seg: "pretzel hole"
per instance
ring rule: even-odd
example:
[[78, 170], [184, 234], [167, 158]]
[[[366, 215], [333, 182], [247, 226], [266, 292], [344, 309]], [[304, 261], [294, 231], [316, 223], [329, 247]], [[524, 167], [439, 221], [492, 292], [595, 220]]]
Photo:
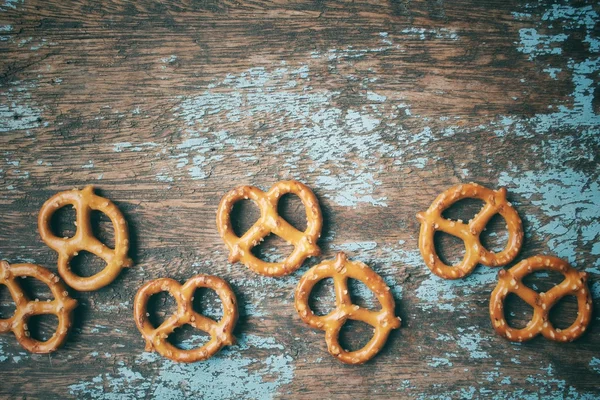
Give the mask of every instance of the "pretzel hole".
[[50, 228], [52, 232], [56, 237], [63, 238], [70, 238], [74, 236], [77, 228], [75, 224], [76, 222], [76, 210], [72, 205], [68, 204], [56, 210], [53, 214], [50, 219]]
[[294, 247], [278, 236], [274, 234], [270, 234], [264, 238], [264, 240], [251, 249], [253, 255], [263, 261], [273, 263], [280, 262], [289, 256], [294, 249]]
[[449, 207], [442, 212], [442, 215], [444, 218], [456, 221], [460, 219], [466, 224], [470, 220], [474, 218], [482, 209], [486, 203], [481, 200], [473, 198], [465, 198], [454, 203]]
[[309, 307], [315, 315], [320, 316], [327, 315], [336, 308], [335, 297], [334, 283], [332, 278], [326, 278], [319, 281], [313, 288], [309, 297], [308, 302]]
[[171, 333], [167, 339], [169, 343], [178, 348], [184, 350], [191, 350], [202, 346], [210, 340], [210, 335], [203, 331], [199, 330], [188, 324], [186, 324], [177, 328]]
[[434, 244], [436, 253], [443, 263], [449, 266], [453, 266], [459, 264], [464, 258], [466, 254], [465, 244], [460, 238], [437, 230], [434, 235]]
[[560, 272], [548, 270], [541, 271], [537, 271], [527, 275], [522, 280], [523, 284], [528, 287], [538, 292], [547, 292], [564, 281], [565, 277]]
[[296, 195], [291, 193], [287, 193], [280, 198], [278, 202], [277, 209], [278, 214], [286, 221], [295, 228], [300, 231], [305, 231], [307, 228], [307, 218], [305, 208], [300, 198]]
[[578, 310], [578, 305], [577, 298], [572, 295], [568, 295], [561, 298], [552, 308], [549, 313], [549, 320], [555, 328], [564, 329], [568, 328], [576, 321]]
[[156, 328], [160, 326], [164, 321], [177, 312], [177, 304], [175, 299], [171, 293], [166, 291], [162, 291], [153, 295], [149, 298], [146, 311], [149, 315], [148, 320], [153, 327]]
[[104, 260], [94, 254], [84, 250], [80, 250], [78, 254], [71, 259], [69, 264], [72, 271], [77, 275], [83, 277], [89, 277], [94, 275], [98, 273], [103, 270], [107, 266]]
[[32, 277], [27, 276], [21, 278], [17, 281], [23, 292], [26, 297], [33, 301], [37, 299], [40, 301], [44, 301], [48, 300], [52, 301], [54, 297], [49, 286], [43, 282], [39, 280]]
[[93, 210], [91, 213], [90, 218], [92, 229], [94, 235], [101, 243], [105, 244], [108, 248], [114, 249], [115, 245], [115, 238], [114, 240], [115, 232], [115, 228], [112, 222], [109, 217], [105, 214], [97, 210]]
[[14, 314], [16, 310], [16, 306], [11, 296], [7, 286], [3, 284], [0, 284], [0, 319], [6, 319], [11, 318]]
[[249, 200], [240, 200], [234, 204], [230, 214], [230, 222], [235, 234], [239, 237], [241, 237], [260, 219], [261, 215], [259, 208], [253, 201], [248, 199]]
[[216, 321], [222, 320], [224, 312], [222, 304], [218, 295], [214, 290], [207, 288], [197, 288], [194, 293], [192, 302], [194, 311], [200, 314], [210, 318]]
[[44, 342], [50, 339], [56, 332], [58, 328], [58, 317], [53, 314], [41, 314], [37, 315], [34, 315], [29, 318], [26, 323], [31, 336], [33, 339]]
[[365, 346], [373, 336], [374, 332], [374, 328], [370, 325], [362, 321], [347, 319], [340, 331], [339, 336], [339, 341], [340, 345], [344, 350], [353, 351], [359, 350]]
[[481, 234], [480, 239], [481, 244], [489, 251], [496, 253], [503, 251], [506, 247], [508, 240], [508, 232], [505, 219], [499, 214], [495, 214], [490, 220]]
[[509, 293], [505, 299], [504, 308], [504, 316], [506, 321], [509, 326], [515, 329], [521, 329], [526, 327], [533, 317], [533, 308], [517, 295], [513, 293]]
[[366, 309], [379, 309], [381, 308], [380, 304], [375, 295], [364, 283], [359, 280], [350, 278], [347, 281], [348, 289], [351, 297], [352, 303]]

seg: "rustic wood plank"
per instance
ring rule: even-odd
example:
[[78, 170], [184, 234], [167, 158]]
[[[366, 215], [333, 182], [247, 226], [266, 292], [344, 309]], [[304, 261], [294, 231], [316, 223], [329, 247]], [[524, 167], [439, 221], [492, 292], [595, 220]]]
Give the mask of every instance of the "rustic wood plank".
[[[518, 346], [494, 335], [486, 308], [498, 271], [481, 266], [467, 279], [449, 283], [432, 276], [419, 256], [417, 212], [426, 209], [438, 193], [455, 183], [473, 181], [492, 187], [504, 186], [524, 221], [526, 240], [519, 259], [542, 253], [558, 255], [589, 274], [596, 309], [600, 307], [599, 206], [600, 104], [598, 100], [598, 6], [591, 1], [526, 4], [515, 1], [245, 1], [73, 1], [1, 0], [0, 13], [0, 257], [11, 262], [29, 261], [56, 270], [56, 256], [38, 237], [36, 218], [41, 204], [55, 192], [92, 183], [121, 208], [131, 228], [134, 265], [109, 286], [93, 293], [70, 293], [79, 300], [74, 329], [65, 347], [50, 356], [25, 354], [11, 334], [0, 336], [0, 397], [163, 398], [203, 397], [208, 398], [362, 398], [367, 397], [456, 398], [594, 398], [600, 396], [599, 319], [597, 312], [587, 334], [574, 343], [562, 345], [539, 338]], [[251, 184], [267, 189], [280, 179], [299, 179], [314, 189], [324, 211], [323, 255], [282, 280], [258, 277], [242, 265], [231, 265], [213, 222], [221, 196], [236, 185]], [[376, 358], [362, 367], [344, 366], [327, 354], [323, 333], [304, 326], [293, 309], [293, 290], [301, 275], [319, 260], [332, 258], [341, 249], [374, 268], [391, 285], [403, 324]], [[133, 295], [146, 280], [169, 276], [182, 282], [197, 273], [217, 274], [230, 282], [240, 301], [239, 343], [204, 363], [181, 366], [143, 351], [143, 342], [132, 320]], [[565, 327], [573, 317], [574, 304], [566, 301], [551, 318]], [[438, 244], [450, 260], [463, 252], [461, 244], [442, 236]], [[260, 249], [263, 256], [274, 257], [287, 246], [271, 239]], [[302, 221], [297, 202], [289, 201], [283, 210], [295, 224]], [[489, 228], [490, 242], [498, 244], [504, 238], [501, 219]], [[523, 324], [528, 310], [511, 301], [512, 319]], [[241, 208], [240, 225], [253, 223], [248, 207]], [[537, 277], [536, 286], [551, 285], [554, 277]], [[0, 317], [10, 309], [0, 290]], [[355, 336], [368, 337], [368, 330], [357, 325]], [[201, 303], [211, 311], [219, 305], [212, 299]], [[477, 210], [466, 206], [456, 212], [468, 216]], [[100, 229], [104, 234], [111, 226], [100, 218]], [[330, 293], [325, 286], [319, 295], [324, 302]]]

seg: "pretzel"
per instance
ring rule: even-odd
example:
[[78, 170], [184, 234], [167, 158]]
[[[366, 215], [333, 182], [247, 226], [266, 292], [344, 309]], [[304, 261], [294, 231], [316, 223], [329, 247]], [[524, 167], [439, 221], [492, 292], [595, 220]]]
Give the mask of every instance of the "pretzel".
[[[23, 348], [32, 353], [49, 353], [58, 349], [66, 340], [71, 323], [71, 313], [77, 305], [77, 301], [69, 297], [64, 285], [59, 282], [60, 278], [41, 266], [27, 263], [10, 265], [7, 261], [0, 261], [0, 284], [5, 285], [8, 289], [16, 307], [14, 315], [7, 319], [0, 319], [0, 333], [6, 333], [12, 331]], [[51, 338], [45, 341], [40, 341], [31, 337], [27, 324], [30, 317], [37, 315], [45, 315], [47, 314], [57, 315], [58, 321], [58, 326]], [[19, 278], [32, 277], [46, 284], [52, 292], [54, 300], [40, 301], [36, 299], [32, 302], [23, 291], [17, 280]]]
[[[79, 291], [91, 291], [99, 289], [111, 283], [118, 275], [123, 268], [133, 266], [133, 261], [126, 256], [129, 249], [129, 238], [127, 224], [120, 210], [108, 199], [93, 194], [93, 186], [89, 185], [82, 190], [75, 189], [58, 193], [46, 201], [40, 211], [38, 218], [38, 226], [42, 240], [51, 248], [58, 253], [58, 272], [69, 286]], [[59, 238], [53, 234], [50, 225], [52, 215], [61, 207], [71, 204], [76, 210], [76, 234], [71, 238]], [[105, 268], [97, 274], [87, 277], [81, 277], [71, 271], [70, 262], [82, 250], [90, 252], [104, 260], [107, 264]], [[97, 210], [108, 216], [113, 224], [115, 237], [115, 249], [111, 249], [97, 239], [93, 234], [90, 219], [92, 210]]]
[[[316, 243], [320, 236], [322, 225], [322, 216], [316, 195], [305, 185], [296, 181], [279, 181], [266, 193], [253, 186], [241, 186], [227, 193], [222, 199], [219, 205], [216, 222], [219, 233], [230, 250], [228, 261], [232, 263], [240, 261], [255, 272], [270, 277], [287, 275], [298, 269], [307, 257], [320, 255], [320, 249]], [[251, 249], [256, 246], [267, 236], [271, 233], [275, 234], [294, 246], [294, 250], [284, 261], [277, 263], [264, 262], [252, 254]], [[241, 238], [236, 235], [231, 225], [230, 214], [235, 203], [244, 199], [251, 199], [260, 209], [261, 217]], [[307, 218], [307, 229], [303, 232], [299, 231], [277, 214], [277, 205], [280, 197], [288, 193], [292, 193], [298, 196], [304, 204]]]
[[[236, 297], [231, 288], [223, 279], [213, 276], [200, 274], [190, 278], [183, 286], [171, 278], [163, 278], [150, 281], [140, 288], [135, 297], [134, 306], [134, 316], [136, 324], [146, 342], [145, 350], [150, 351], [154, 350], [163, 356], [177, 362], [184, 362], [188, 363], [205, 360], [211, 357], [226, 345], [232, 345], [236, 342], [232, 333], [238, 318], [238, 313]], [[223, 318], [217, 322], [194, 311], [192, 303], [195, 290], [200, 287], [213, 289], [219, 296], [223, 305]], [[155, 327], [150, 323], [147, 308], [147, 304], [151, 296], [164, 291], [169, 292], [175, 299], [177, 303], [177, 312], [164, 321], [159, 327]], [[168, 336], [177, 328], [188, 324], [211, 335], [211, 340], [201, 347], [190, 350], [179, 349], [167, 341]]]
[[[529, 340], [541, 333], [545, 338], [560, 342], [570, 342], [580, 337], [585, 331], [591, 320], [592, 308], [592, 298], [587, 286], [588, 273], [575, 270], [567, 262], [555, 257], [538, 255], [522, 261], [510, 269], [500, 271], [498, 284], [492, 293], [489, 308], [492, 324], [497, 333], [509, 340], [521, 342]], [[524, 329], [518, 329], [511, 328], [506, 321], [504, 313], [503, 304], [509, 292], [517, 295], [534, 309], [533, 316]], [[554, 328], [550, 321], [548, 316], [551, 309], [561, 298], [570, 295], [577, 297], [578, 307], [577, 318], [570, 327], [564, 329]], [[523, 284], [522, 279], [531, 273], [540, 270], [546, 270], [557, 271], [564, 275], [565, 279], [546, 293], [538, 293]]]
[[[474, 183], [455, 185], [438, 196], [426, 212], [418, 212], [417, 217], [421, 224], [419, 243], [420, 252], [430, 270], [438, 276], [447, 279], [457, 279], [469, 275], [474, 269], [478, 263], [491, 267], [499, 267], [512, 261], [520, 250], [523, 238], [522, 222], [517, 212], [506, 199], [507, 192], [506, 188], [501, 188], [495, 191]], [[460, 238], [465, 243], [466, 253], [462, 261], [458, 265], [450, 266], [441, 261], [435, 249], [434, 240], [434, 234], [438, 230]], [[495, 214], [499, 214], [505, 219], [509, 237], [505, 249], [498, 253], [490, 252], [481, 244], [480, 236], [486, 225]], [[456, 202], [466, 198], [475, 198], [486, 202], [481, 211], [476, 214], [466, 225], [462, 220], [454, 221], [442, 217], [442, 212]]]
[[[380, 276], [363, 263], [355, 261], [348, 261], [345, 253], [339, 252], [334, 260], [325, 261], [307, 271], [300, 280], [295, 293], [295, 307], [301, 319], [311, 327], [325, 331], [325, 337], [329, 353], [348, 364], [361, 364], [371, 359], [382, 349], [392, 329], [400, 328], [401, 318], [394, 316], [395, 303], [389, 288]], [[362, 348], [352, 352], [342, 349], [339, 343], [339, 336], [341, 328], [348, 319], [362, 321], [374, 327], [374, 335], [368, 343]], [[336, 299], [336, 308], [323, 317], [315, 315], [308, 304], [310, 293], [320, 280], [333, 277]], [[349, 278], [360, 280], [375, 294], [382, 307], [379, 311], [368, 310], [352, 303], [349, 292], [347, 282]]]

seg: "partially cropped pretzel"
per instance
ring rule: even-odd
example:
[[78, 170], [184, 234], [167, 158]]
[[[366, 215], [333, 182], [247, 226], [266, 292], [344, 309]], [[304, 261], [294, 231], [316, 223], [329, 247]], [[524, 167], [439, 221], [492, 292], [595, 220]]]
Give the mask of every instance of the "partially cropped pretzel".
[[[585, 331], [591, 320], [592, 310], [592, 299], [587, 284], [588, 274], [584, 272], [579, 272], [570, 266], [567, 262], [555, 257], [538, 255], [522, 261], [510, 269], [500, 271], [498, 284], [492, 293], [489, 308], [492, 324], [497, 333], [510, 340], [520, 342], [529, 340], [541, 333], [545, 338], [560, 342], [570, 342], [580, 337]], [[527, 303], [533, 308], [533, 316], [524, 329], [515, 329], [509, 326], [505, 318], [504, 303], [508, 293], [514, 293]], [[577, 318], [567, 329], [554, 328], [548, 317], [551, 309], [562, 297], [572, 295], [577, 298], [578, 306]], [[538, 293], [523, 284], [522, 279], [529, 274], [541, 270], [557, 271], [566, 278], [560, 283], [547, 292]]]
[[[306, 272], [299, 282], [295, 294], [295, 307], [301, 319], [311, 327], [325, 331], [325, 337], [329, 352], [343, 362], [349, 364], [361, 364], [373, 358], [383, 347], [392, 329], [400, 328], [400, 318], [395, 316], [395, 302], [389, 288], [381, 277], [363, 263], [354, 261], [348, 261], [346, 254], [339, 252], [334, 260], [325, 261]], [[348, 351], [343, 349], [339, 342], [339, 336], [341, 328], [348, 319], [364, 322], [374, 327], [374, 335], [364, 347], [355, 351]], [[313, 313], [308, 304], [311, 291], [318, 282], [327, 278], [333, 278], [336, 300], [336, 308], [324, 316], [318, 316]], [[375, 294], [382, 307], [379, 311], [368, 310], [352, 303], [348, 287], [348, 278], [360, 280]]]
[[[229, 261], [233, 263], [240, 261], [254, 271], [260, 274], [272, 277], [286, 275], [298, 269], [307, 257], [320, 255], [320, 250], [316, 243], [320, 236], [322, 225], [322, 216], [317, 198], [307, 186], [297, 181], [281, 181], [276, 184], [266, 193], [253, 186], [241, 186], [227, 193], [222, 199], [219, 205], [216, 222], [220, 234], [230, 251]], [[256, 246], [267, 236], [271, 233], [275, 234], [294, 246], [292, 253], [283, 262], [273, 263], [263, 261], [252, 254], [251, 249]], [[257, 222], [240, 238], [235, 233], [232, 227], [230, 214], [235, 203], [245, 199], [250, 199], [259, 207], [261, 215]], [[296, 194], [304, 205], [307, 218], [307, 229], [303, 232], [299, 231], [281, 217], [276, 210], [280, 197], [288, 193]]]
[[[0, 284], [5, 285], [8, 289], [16, 307], [14, 315], [7, 319], [0, 319], [0, 333], [6, 333], [12, 331], [23, 348], [33, 353], [49, 353], [54, 351], [64, 344], [71, 326], [72, 312], [77, 305], [77, 301], [71, 298], [57, 276], [41, 266], [27, 263], [10, 265], [7, 261], [0, 261]], [[58, 318], [58, 324], [56, 332], [46, 341], [40, 341], [31, 337], [27, 324], [30, 317], [37, 315], [46, 315], [53, 314]], [[49, 287], [54, 298], [53, 300], [42, 301], [29, 299], [22, 289], [17, 278], [25, 278], [31, 277], [41, 281]]]
[[[215, 276], [205, 275], [198, 275], [191, 278], [183, 285], [172, 279], [164, 278], [151, 281], [140, 288], [135, 297], [134, 306], [134, 316], [136, 324], [146, 342], [146, 351], [154, 350], [163, 356], [175, 361], [188, 363], [205, 360], [211, 357], [226, 345], [231, 345], [235, 343], [233, 331], [238, 318], [238, 311], [236, 298], [230, 286], [222, 279]], [[215, 291], [220, 298], [223, 305], [223, 318], [217, 322], [194, 311], [192, 302], [196, 288], [209, 288]], [[150, 296], [164, 291], [169, 292], [175, 299], [177, 303], [177, 311], [159, 326], [155, 328], [149, 320], [149, 314], [147, 310], [147, 304]], [[168, 342], [167, 338], [174, 330], [188, 323], [193, 327], [209, 334], [212, 338], [206, 344], [198, 348], [189, 350], [181, 349]]]
[[[101, 288], [111, 283], [118, 275], [123, 268], [132, 266], [133, 262], [127, 255], [129, 248], [129, 237], [127, 223], [117, 206], [108, 199], [95, 195], [91, 185], [82, 190], [75, 189], [58, 193], [46, 201], [40, 211], [38, 218], [38, 226], [41, 238], [47, 245], [58, 253], [58, 271], [60, 275], [69, 286], [79, 291], [93, 291]], [[60, 238], [53, 234], [50, 225], [52, 215], [59, 209], [67, 205], [72, 205], [76, 211], [76, 234], [71, 238]], [[103, 270], [94, 275], [87, 277], [78, 276], [71, 270], [70, 262], [79, 252], [85, 250], [103, 259], [107, 264]], [[93, 233], [90, 219], [92, 210], [97, 210], [108, 216], [113, 224], [115, 237], [115, 248], [111, 249], [97, 239]]]
[[[455, 185], [438, 196], [427, 211], [418, 213], [417, 217], [421, 224], [419, 240], [419, 247], [426, 264], [433, 273], [445, 279], [457, 279], [469, 275], [474, 269], [478, 263], [491, 267], [497, 267], [505, 265], [512, 261], [520, 250], [523, 238], [522, 222], [517, 212], [506, 199], [507, 192], [505, 188], [501, 188], [495, 191], [474, 183]], [[434, 236], [436, 231], [441, 231], [460, 238], [465, 243], [466, 255], [458, 265], [450, 266], [441, 261], [435, 249]], [[502, 252], [495, 253], [488, 250], [481, 244], [480, 236], [486, 225], [495, 214], [500, 214], [506, 221], [508, 233], [508, 243]], [[455, 203], [466, 198], [474, 198], [482, 200], [487, 204], [466, 224], [462, 220], [454, 221], [442, 217], [442, 212]]]

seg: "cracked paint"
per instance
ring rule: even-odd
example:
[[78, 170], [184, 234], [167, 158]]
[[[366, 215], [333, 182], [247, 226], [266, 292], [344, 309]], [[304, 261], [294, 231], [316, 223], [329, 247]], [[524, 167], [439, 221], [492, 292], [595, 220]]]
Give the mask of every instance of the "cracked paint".
[[[201, 397], [207, 399], [240, 398], [272, 398], [286, 385], [290, 383], [294, 376], [293, 358], [284, 352], [284, 347], [272, 338], [266, 338], [254, 335], [242, 335], [237, 346], [225, 348], [214, 357], [202, 362], [190, 364], [176, 363], [162, 357], [156, 353], [141, 353], [129, 366], [119, 361], [115, 369], [69, 386], [69, 393], [74, 396], [82, 396], [94, 399], [131, 399], [143, 397], [170, 398]], [[248, 350], [259, 351], [266, 354], [264, 358], [250, 358], [243, 353]], [[152, 365], [151, 369], [154, 373], [142, 373], [147, 365]]]

